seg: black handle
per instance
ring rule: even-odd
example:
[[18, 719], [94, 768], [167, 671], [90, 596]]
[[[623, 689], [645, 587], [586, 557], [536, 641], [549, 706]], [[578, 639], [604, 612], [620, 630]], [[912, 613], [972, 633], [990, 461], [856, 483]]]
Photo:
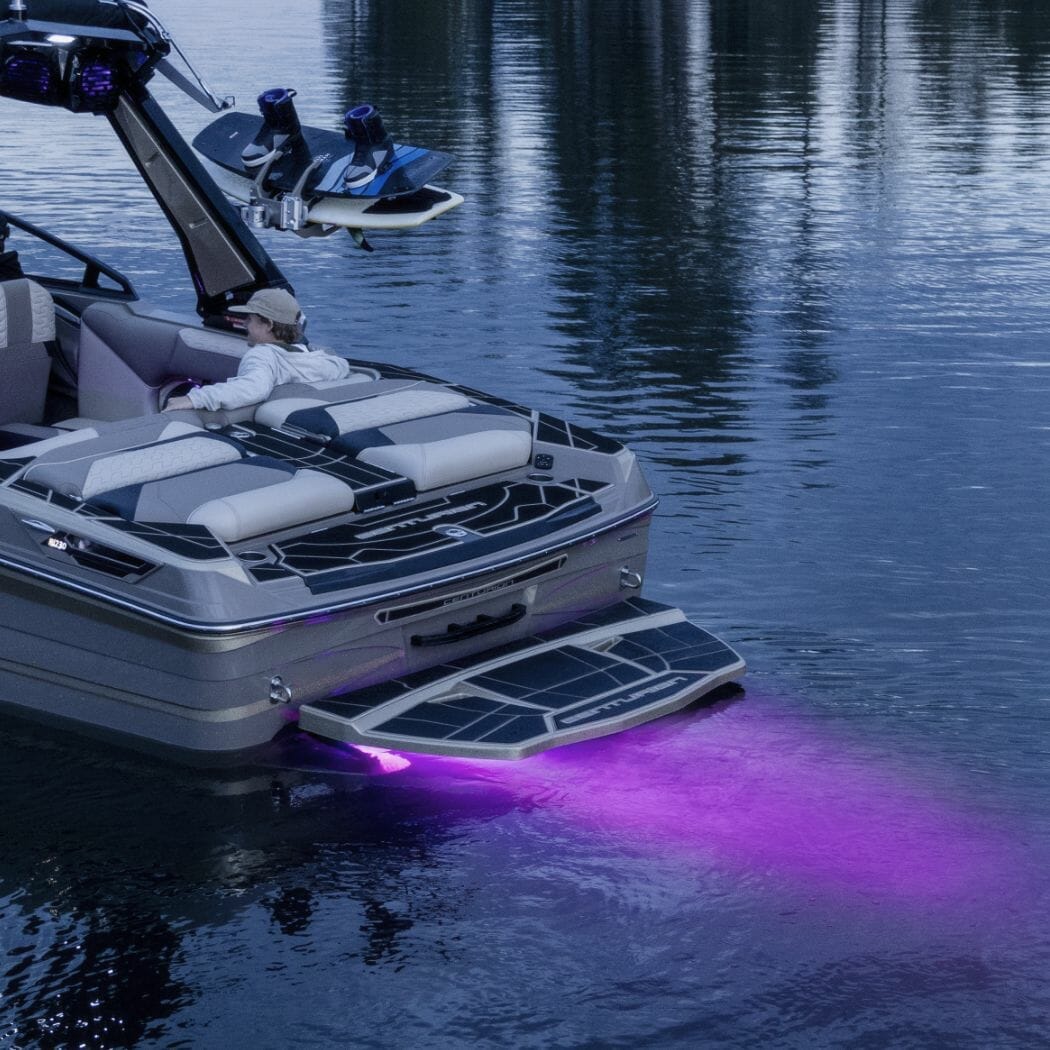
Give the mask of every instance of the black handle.
[[512, 624], [523, 618], [527, 610], [523, 603], [514, 603], [508, 613], [498, 616], [479, 614], [474, 621], [466, 624], [450, 623], [444, 632], [430, 635], [413, 635], [410, 640], [413, 646], [424, 647], [449, 644]]

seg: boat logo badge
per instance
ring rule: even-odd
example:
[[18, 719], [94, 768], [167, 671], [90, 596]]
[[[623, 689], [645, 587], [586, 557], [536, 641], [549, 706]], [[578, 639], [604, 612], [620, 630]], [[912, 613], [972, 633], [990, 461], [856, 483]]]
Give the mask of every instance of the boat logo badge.
[[462, 539], [467, 537], [472, 534], [466, 529], [456, 526], [445, 525], [435, 527], [434, 531], [439, 533], [444, 536], [453, 539]]

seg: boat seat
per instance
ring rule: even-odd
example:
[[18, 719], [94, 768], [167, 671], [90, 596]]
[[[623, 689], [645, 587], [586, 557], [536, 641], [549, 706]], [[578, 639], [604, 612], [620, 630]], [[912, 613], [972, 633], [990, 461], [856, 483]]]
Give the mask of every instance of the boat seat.
[[15, 447], [35, 438], [42, 438], [56, 432], [42, 426], [51, 362], [46, 344], [55, 340], [55, 311], [52, 297], [44, 287], [26, 278], [0, 282], [0, 449]]
[[481, 430], [450, 437], [413, 443], [400, 443], [365, 448], [356, 457], [362, 461], [410, 479], [418, 492], [462, 483], [523, 466], [530, 461], [532, 450], [531, 433], [520, 430]]
[[337, 478], [319, 471], [295, 468], [292, 464], [263, 456], [250, 457], [150, 482], [129, 485], [94, 495], [92, 504], [130, 520], [155, 524], [182, 523], [206, 526], [218, 539], [231, 543], [267, 533], [279, 531], [353, 510], [355, 497], [352, 489]]
[[169, 421], [155, 415], [128, 425], [107, 428], [88, 428], [61, 434], [20, 450], [34, 449], [35, 455], [21, 475], [22, 480], [41, 485], [68, 497], [89, 501], [97, 494], [114, 488], [156, 480], [242, 458], [244, 450], [235, 442], [182, 421]]
[[382, 381], [374, 381], [371, 385], [360, 393], [353, 391], [350, 398], [325, 397], [320, 389], [294, 397], [284, 397], [264, 402], [256, 411], [255, 422], [274, 427], [288, 425], [323, 438], [332, 439], [351, 431], [424, 417], [470, 406], [470, 401], [466, 397], [435, 384], [413, 383], [409, 386], [395, 381], [394, 389], [376, 389]]
[[27, 443], [38, 442], [61, 433], [62, 429], [49, 426], [18, 423], [8, 423], [0, 427], [0, 455], [4, 458], [11, 458], [10, 451], [18, 449]]
[[419, 492], [452, 485], [523, 466], [531, 459], [532, 429], [530, 420], [496, 406], [476, 405], [463, 395], [437, 385], [416, 383], [410, 388], [376, 396], [335, 403], [321, 403], [311, 398], [285, 399], [262, 406], [255, 417], [317, 435], [328, 442], [328, 448], [408, 478]]
[[371, 396], [377, 384], [382, 388], [393, 385], [401, 387], [407, 385], [405, 380], [385, 381], [376, 379], [375, 375], [369, 372], [352, 372], [349, 376], [334, 380], [321, 381], [313, 383], [297, 382], [282, 384], [274, 388], [269, 400], [274, 401], [289, 398], [306, 398], [315, 399], [320, 403], [343, 400], [359, 396]]
[[202, 524], [227, 543], [353, 510], [354, 490], [333, 476], [267, 457], [248, 456], [237, 442], [182, 421], [168, 421], [158, 415], [135, 421], [105, 424], [64, 434], [26, 447], [36, 453], [20, 477], [136, 522]]
[[65, 420], [61, 428], [32, 428], [48, 434], [28, 441], [28, 432], [22, 437], [25, 443], [2, 452], [5, 460], [34, 460], [55, 449], [98, 438], [106, 438], [105, 443], [95, 447], [103, 451], [112, 451], [147, 443], [162, 434], [172, 437], [184, 432], [197, 432], [203, 429], [196, 425], [180, 420], [174, 430], [168, 430], [176, 421], [155, 415], [114, 422], [91, 422], [79, 420], [77, 428], [68, 428]]

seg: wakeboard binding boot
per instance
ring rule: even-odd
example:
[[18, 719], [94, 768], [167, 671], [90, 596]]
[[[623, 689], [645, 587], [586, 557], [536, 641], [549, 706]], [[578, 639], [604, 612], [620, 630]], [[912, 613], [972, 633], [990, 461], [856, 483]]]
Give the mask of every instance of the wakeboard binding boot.
[[259, 94], [257, 102], [264, 121], [253, 141], [242, 150], [241, 159], [246, 168], [253, 169], [258, 168], [293, 149], [301, 140], [301, 126], [293, 101], [296, 91], [288, 88], [274, 88]]
[[394, 157], [394, 142], [384, 126], [379, 110], [369, 104], [363, 104], [350, 109], [344, 116], [345, 139], [355, 144], [354, 152], [343, 177], [344, 189], [350, 190], [366, 185], [388, 168]]

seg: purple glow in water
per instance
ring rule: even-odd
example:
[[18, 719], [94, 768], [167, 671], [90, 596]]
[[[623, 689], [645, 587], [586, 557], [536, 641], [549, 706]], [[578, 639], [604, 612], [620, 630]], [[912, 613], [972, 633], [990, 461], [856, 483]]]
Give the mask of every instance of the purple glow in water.
[[784, 713], [738, 705], [716, 714], [665, 719], [629, 732], [550, 752], [518, 764], [478, 763], [426, 758], [415, 760], [416, 771], [468, 773], [496, 783], [576, 822], [582, 831], [599, 833], [628, 848], [668, 855], [750, 876], [769, 877], [803, 887], [846, 890], [873, 898], [910, 899], [924, 904], [984, 899], [989, 891], [1002, 894], [1019, 885], [1020, 846], [975, 807], [963, 805], [932, 774], [919, 772], [818, 725]]

